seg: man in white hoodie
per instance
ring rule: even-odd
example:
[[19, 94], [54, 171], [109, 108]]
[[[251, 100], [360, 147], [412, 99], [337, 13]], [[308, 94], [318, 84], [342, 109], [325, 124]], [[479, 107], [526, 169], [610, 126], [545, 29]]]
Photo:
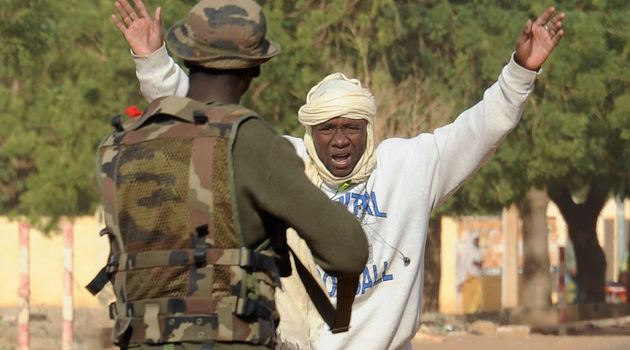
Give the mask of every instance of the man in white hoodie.
[[[422, 133], [410, 139], [394, 138], [385, 140], [376, 147], [373, 137], [373, 128], [377, 110], [373, 95], [357, 81], [339, 73], [329, 75], [311, 89], [298, 113], [299, 122], [306, 127], [303, 139], [287, 136], [304, 162], [306, 175], [329, 197], [344, 204], [361, 222], [370, 246], [370, 257], [364, 270], [352, 309], [352, 317], [349, 332], [332, 334], [303, 295], [304, 289], [295, 277], [288, 277], [277, 300], [281, 318], [279, 330], [282, 349], [301, 347], [309, 349], [411, 349], [410, 342], [419, 328], [421, 315], [425, 244], [430, 214], [437, 206], [451, 195], [478, 169], [487, 161], [510, 131], [517, 125], [541, 67], [564, 34], [562, 28], [563, 12], [554, 16], [555, 8], [549, 8], [534, 21], [528, 20], [517, 41], [516, 49], [495, 83], [485, 91], [483, 99], [471, 108], [461, 113], [455, 121], [430, 133]], [[115, 4], [123, 21], [114, 15], [114, 21], [129, 42], [136, 65], [142, 93], [149, 100], [168, 94], [184, 94], [187, 90], [185, 74], [167, 54], [162, 41], [160, 8], [156, 9], [154, 19], [149, 15], [140, 0], [134, 0], [140, 16], [123, 0], [118, 0]], [[316, 268], [333, 301], [336, 297], [336, 280]], [[303, 313], [282, 313], [283, 304], [302, 305]], [[290, 318], [301, 320], [307, 329], [284, 328]], [[293, 241], [295, 250], [300, 250], [298, 243]]]

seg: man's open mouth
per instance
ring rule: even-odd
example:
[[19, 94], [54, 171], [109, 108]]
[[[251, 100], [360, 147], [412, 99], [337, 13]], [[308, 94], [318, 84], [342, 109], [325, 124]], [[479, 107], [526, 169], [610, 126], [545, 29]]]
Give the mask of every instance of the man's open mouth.
[[331, 156], [333, 164], [337, 167], [342, 168], [349, 166], [351, 158], [351, 154], [349, 153], [345, 153], [343, 154], [333, 155]]

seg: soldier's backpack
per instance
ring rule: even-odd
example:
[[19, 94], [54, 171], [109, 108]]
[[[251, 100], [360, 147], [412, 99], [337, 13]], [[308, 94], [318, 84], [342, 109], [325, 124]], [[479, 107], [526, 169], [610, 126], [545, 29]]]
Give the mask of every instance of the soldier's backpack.
[[231, 152], [236, 131], [244, 120], [257, 117], [253, 111], [234, 105], [208, 105], [187, 98], [170, 96], [152, 102], [142, 116], [124, 122], [114, 121], [115, 131], [105, 138], [98, 149], [97, 163], [106, 227], [100, 234], [109, 236], [111, 249], [107, 264], [87, 287], [95, 295], [110, 281], [117, 300], [110, 305], [110, 317], [115, 320], [113, 336], [115, 343], [123, 348], [136, 344], [160, 344], [178, 342], [211, 343], [215, 341], [235, 341], [266, 345], [274, 344], [277, 315], [274, 302], [274, 290], [279, 280], [275, 254], [269, 241], [254, 249], [244, 247], [232, 191]]

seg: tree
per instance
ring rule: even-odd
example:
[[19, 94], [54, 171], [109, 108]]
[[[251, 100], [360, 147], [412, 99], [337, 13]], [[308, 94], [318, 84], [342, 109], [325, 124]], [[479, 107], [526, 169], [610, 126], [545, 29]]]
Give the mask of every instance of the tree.
[[21, 127], [21, 122], [24, 116], [30, 116], [23, 111], [28, 107], [30, 101], [22, 96], [27, 95], [33, 95], [33, 82], [22, 77], [31, 76], [41, 63], [37, 61], [38, 53], [48, 50], [50, 44], [44, 37], [37, 34], [45, 30], [44, 25], [47, 11], [38, 11], [35, 6], [28, 9], [21, 3], [14, 1], [0, 3], [0, 13], [5, 19], [0, 24], [0, 30], [4, 34], [0, 39], [0, 55], [2, 63], [0, 67], [0, 101], [3, 112], [3, 128], [0, 128], [0, 145], [2, 149], [0, 156], [0, 207], [6, 209], [16, 207], [19, 202], [19, 194], [23, 191], [24, 181], [33, 165], [33, 159], [29, 155], [32, 151], [31, 138], [26, 140], [23, 145], [18, 145], [16, 129]]
[[[56, 223], [63, 217], [93, 213], [99, 202], [95, 179], [94, 157], [98, 143], [112, 129], [109, 125], [110, 118], [132, 104], [144, 105], [134, 74], [134, 68], [126, 44], [108, 17], [115, 9], [110, 1], [101, 0], [92, 2], [39, 0], [32, 0], [27, 8], [21, 1], [7, 0], [0, 5], [0, 12], [4, 19], [0, 26], [3, 35], [0, 39], [0, 56], [4, 63], [0, 68], [0, 101], [3, 111], [3, 126], [0, 130], [0, 208], [2, 214], [29, 218], [32, 223], [47, 231], [56, 229]], [[170, 0], [170, 8], [182, 3]]]
[[596, 228], [597, 219], [607, 199], [623, 190], [628, 181], [628, 137], [619, 129], [626, 126], [629, 109], [623, 102], [627, 99], [628, 79], [627, 69], [622, 68], [627, 59], [629, 22], [626, 3], [614, 2], [582, 4], [582, 8], [568, 13], [572, 21], [569, 28], [579, 40], [566, 42], [553, 61], [554, 65], [545, 83], [544, 96], [540, 101], [540, 113], [536, 119], [540, 124], [536, 133], [540, 138], [539, 144], [548, 144], [536, 161], [540, 173], [534, 178], [547, 184], [548, 194], [559, 208], [569, 228], [569, 234], [576, 254], [580, 302], [603, 302], [606, 264], [605, 257], [597, 239]]
[[607, 199], [614, 193], [627, 193], [628, 175], [628, 116], [629, 109], [627, 93], [629, 79], [625, 63], [628, 57], [628, 8], [622, 1], [605, 2], [563, 1], [557, 7], [566, 12], [565, 37], [544, 67], [529, 105], [520, 124], [501, 147], [493, 161], [494, 165], [482, 169], [478, 177], [495, 178], [489, 170], [502, 169], [497, 172], [503, 180], [497, 180], [492, 187], [485, 187], [495, 197], [518, 203], [531, 188], [546, 188], [549, 196], [559, 208], [569, 228], [569, 236], [575, 248], [578, 270], [578, 283], [581, 302], [604, 302], [605, 257], [596, 237], [596, 221]]
[[518, 207], [520, 216], [522, 221], [523, 243], [523, 250], [524, 254], [523, 263], [523, 279], [525, 282], [523, 288], [523, 295], [527, 296], [524, 300], [524, 306], [530, 309], [543, 309], [551, 305], [551, 286], [549, 273], [550, 269], [548, 250], [547, 220], [546, 213], [549, 201], [546, 190], [534, 187], [530, 187], [525, 196], [520, 202]]

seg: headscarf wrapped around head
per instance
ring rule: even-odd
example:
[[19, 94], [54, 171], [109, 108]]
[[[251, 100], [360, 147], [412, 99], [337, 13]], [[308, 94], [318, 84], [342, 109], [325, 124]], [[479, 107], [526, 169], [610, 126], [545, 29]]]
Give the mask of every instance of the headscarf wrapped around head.
[[[306, 98], [306, 103], [298, 110], [298, 120], [305, 128], [304, 142], [309, 154], [304, 157], [305, 173], [317, 187], [324, 182], [329, 185], [338, 186], [346, 182], [358, 183], [367, 179], [371, 173], [376, 163], [376, 158], [374, 150], [374, 137], [373, 127], [377, 109], [373, 95], [368, 89], [363, 88], [359, 80], [347, 78], [343, 73], [334, 73], [327, 76], [310, 90]], [[366, 149], [350, 174], [344, 177], [334, 176], [325, 166], [317, 155], [312, 138], [312, 126], [323, 123], [336, 117], [342, 117], [352, 119], [362, 119], [367, 121], [367, 132]]]

